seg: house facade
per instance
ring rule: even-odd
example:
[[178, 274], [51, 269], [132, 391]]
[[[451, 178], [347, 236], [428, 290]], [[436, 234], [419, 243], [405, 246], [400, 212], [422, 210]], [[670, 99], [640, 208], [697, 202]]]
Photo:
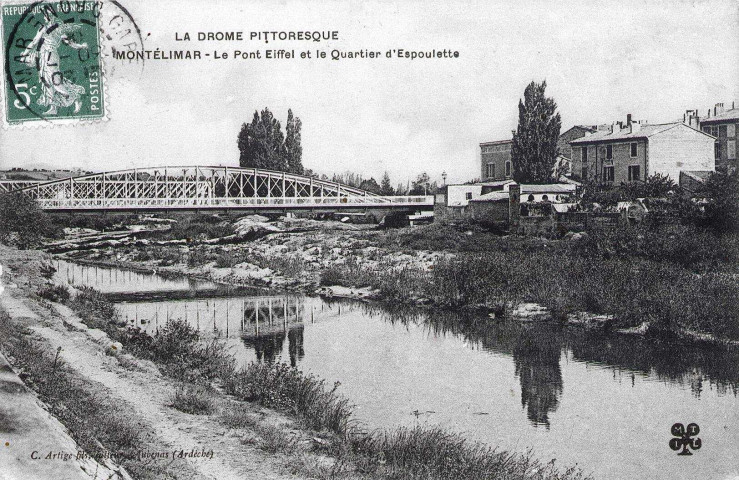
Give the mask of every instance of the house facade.
[[735, 169], [739, 168], [739, 164], [736, 147], [737, 141], [737, 133], [739, 130], [739, 109], [733, 107], [729, 110], [725, 110], [723, 104], [719, 103], [714, 107], [712, 117], [710, 109], [708, 116], [700, 119], [700, 129], [704, 132], [715, 137], [714, 150], [714, 155], [716, 167]]
[[502, 140], [500, 141], [485, 142], [480, 144], [481, 181], [499, 181], [512, 178], [512, 165], [511, 158], [512, 140]]
[[609, 131], [601, 130], [570, 142], [573, 154], [572, 167], [572, 175], [584, 181], [594, 181], [606, 184], [617, 184], [644, 180], [651, 175], [658, 174], [669, 176], [675, 183], [679, 182], [681, 171], [711, 171], [715, 170], [714, 145], [714, 137], [680, 122], [653, 125], [627, 121], [625, 128], [619, 123], [614, 123]]
[[[512, 158], [512, 140], [501, 140], [499, 141], [485, 142], [480, 144], [480, 153], [481, 181], [499, 181], [512, 178], [513, 171]], [[557, 144], [560, 154], [557, 158], [556, 165], [558, 173], [569, 175], [571, 169], [572, 149], [570, 145], [571, 141], [595, 132], [608, 126], [599, 125], [575, 125], [560, 135]]]

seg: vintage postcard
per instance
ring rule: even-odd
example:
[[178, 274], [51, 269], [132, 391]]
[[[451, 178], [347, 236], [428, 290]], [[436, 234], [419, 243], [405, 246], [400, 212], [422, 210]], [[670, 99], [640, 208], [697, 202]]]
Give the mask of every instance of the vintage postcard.
[[0, 0], [0, 480], [114, 479], [559, 480], [694, 479], [739, 480], [739, 4], [734, 0], [685, 0], [625, 2], [310, 0]]

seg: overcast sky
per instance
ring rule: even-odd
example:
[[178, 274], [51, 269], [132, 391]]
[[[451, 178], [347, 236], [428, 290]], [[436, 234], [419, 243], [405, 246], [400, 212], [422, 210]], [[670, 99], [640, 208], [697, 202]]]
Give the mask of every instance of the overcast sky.
[[[348, 50], [370, 49], [385, 52], [388, 48], [459, 50], [458, 60], [263, 60], [149, 61], [139, 75], [114, 71], [108, 80], [110, 121], [97, 125], [0, 131], [0, 168], [27, 166], [79, 167], [92, 170], [168, 165], [238, 165], [237, 135], [242, 123], [252, 118], [254, 110], [269, 107], [283, 123], [290, 107], [302, 119], [303, 166], [324, 173], [351, 171], [377, 178], [387, 169], [394, 183], [412, 178], [423, 170], [439, 181], [442, 171], [448, 172], [450, 183], [479, 177], [478, 152], [480, 142], [509, 138], [517, 122], [517, 104], [528, 81], [545, 79], [562, 115], [563, 130], [575, 124], [609, 123], [630, 114], [654, 123], [679, 119], [686, 108], [698, 108], [704, 112], [716, 102], [730, 103], [739, 98], [739, 4], [734, 0], [627, 2], [533, 1], [497, 2], [261, 1], [122, 1], [145, 34], [147, 48], [218, 50], [269, 48]], [[256, 31], [261, 30], [339, 30], [338, 42], [217, 43], [175, 42], [175, 32], [222, 31]]]

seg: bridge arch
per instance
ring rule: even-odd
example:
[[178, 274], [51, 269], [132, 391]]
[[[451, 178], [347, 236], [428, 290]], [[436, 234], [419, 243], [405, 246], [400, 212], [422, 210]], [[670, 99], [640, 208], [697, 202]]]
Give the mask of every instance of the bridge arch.
[[276, 171], [241, 167], [195, 166], [188, 167], [168, 166], [161, 167], [137, 168], [83, 175], [40, 183], [18, 190], [37, 200], [41, 208], [47, 210], [153, 210], [222, 209], [263, 209], [364, 208], [433, 207], [433, 196], [380, 196], [354, 187], [306, 176]]

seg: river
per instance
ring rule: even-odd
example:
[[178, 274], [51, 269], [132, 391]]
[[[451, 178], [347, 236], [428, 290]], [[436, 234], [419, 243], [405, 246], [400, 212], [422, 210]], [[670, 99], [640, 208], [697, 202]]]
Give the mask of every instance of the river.
[[[339, 392], [356, 404], [355, 417], [369, 429], [408, 425], [439, 425], [502, 449], [524, 451], [531, 448], [536, 458], [563, 466], [576, 464], [599, 479], [663, 478], [678, 479], [736, 479], [739, 475], [739, 352], [693, 345], [652, 342], [638, 337], [588, 332], [547, 323], [522, 323], [409, 309], [394, 311], [358, 302], [330, 300], [295, 294], [269, 295], [227, 290], [212, 283], [108, 268], [90, 267], [59, 261], [57, 277], [74, 285], [88, 285], [114, 296], [122, 318], [152, 334], [170, 318], [182, 318], [198, 328], [204, 337], [218, 337], [225, 341], [238, 362], [285, 362], [325, 379], [329, 385], [340, 381]], [[672, 423], [698, 423], [703, 447], [691, 456], [679, 456], [668, 447]]]

